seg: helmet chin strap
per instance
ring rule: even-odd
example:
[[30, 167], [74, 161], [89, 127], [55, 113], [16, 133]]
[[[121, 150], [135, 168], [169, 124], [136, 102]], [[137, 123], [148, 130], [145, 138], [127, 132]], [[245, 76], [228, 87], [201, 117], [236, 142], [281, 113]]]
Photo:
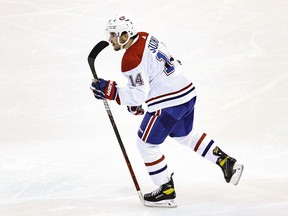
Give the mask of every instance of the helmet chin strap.
[[124, 45], [126, 45], [130, 39], [130, 35], [128, 33], [128, 37], [127, 40], [123, 43], [120, 42], [120, 36], [117, 37], [117, 41], [120, 46], [121, 51], [124, 47]]

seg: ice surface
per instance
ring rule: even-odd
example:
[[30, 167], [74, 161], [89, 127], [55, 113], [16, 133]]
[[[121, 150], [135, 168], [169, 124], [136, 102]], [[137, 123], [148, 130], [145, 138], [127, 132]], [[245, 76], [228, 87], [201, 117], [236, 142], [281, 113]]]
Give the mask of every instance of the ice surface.
[[[0, 216], [35, 216], [150, 215], [171, 215], [255, 216], [288, 215], [288, 160], [287, 131], [288, 53], [288, 1], [284, 0], [198, 0], [160, 1], [72, 0], [1, 0], [0, 6]], [[91, 74], [86, 58], [94, 45], [105, 37], [104, 26], [110, 17], [124, 12], [133, 15], [139, 31], [148, 31], [162, 39], [170, 49], [184, 64], [198, 90], [195, 126], [205, 131], [227, 152], [246, 166], [241, 181], [237, 187], [225, 183], [220, 168], [201, 158], [193, 152], [169, 139], [163, 146], [170, 170], [174, 172], [178, 209], [161, 209], [147, 208], [141, 205], [102, 102], [96, 101], [89, 90]], [[132, 117], [125, 108], [109, 103], [143, 193], [156, 189], [146, 171], [135, 145], [136, 133], [142, 117]], [[114, 80], [124, 85], [125, 81], [120, 72], [120, 62], [123, 52], [114, 52], [111, 47], [102, 52], [96, 63], [99, 76]]]

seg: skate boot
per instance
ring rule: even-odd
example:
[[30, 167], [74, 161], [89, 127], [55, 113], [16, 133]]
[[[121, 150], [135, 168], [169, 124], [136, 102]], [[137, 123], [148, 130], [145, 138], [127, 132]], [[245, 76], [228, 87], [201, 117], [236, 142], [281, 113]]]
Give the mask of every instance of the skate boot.
[[230, 183], [234, 185], [237, 185], [241, 177], [244, 167], [242, 164], [238, 164], [234, 158], [230, 157], [226, 154], [218, 147], [216, 146], [213, 151], [213, 154], [220, 157], [218, 159], [216, 162], [216, 164], [220, 166], [223, 172], [224, 176], [225, 179], [227, 183]]
[[174, 199], [176, 198], [175, 188], [174, 187], [174, 183], [172, 177], [174, 173], [172, 173], [170, 179], [170, 181], [160, 186], [159, 188], [152, 192], [144, 195], [144, 205], [150, 207], [162, 207], [171, 208], [176, 207], [178, 206], [174, 203]]

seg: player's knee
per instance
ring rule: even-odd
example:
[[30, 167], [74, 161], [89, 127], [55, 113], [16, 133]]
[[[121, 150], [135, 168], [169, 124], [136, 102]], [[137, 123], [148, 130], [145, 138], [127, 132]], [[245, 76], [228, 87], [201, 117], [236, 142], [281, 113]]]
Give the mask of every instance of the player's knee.
[[199, 136], [197, 131], [193, 130], [187, 135], [182, 137], [173, 137], [175, 141], [176, 141], [181, 144], [188, 146], [190, 146], [190, 148], [193, 144], [196, 136], [197, 137]]
[[157, 154], [160, 152], [159, 146], [157, 145], [152, 144], [142, 141], [138, 136], [137, 138], [137, 147], [139, 151], [142, 155], [143, 158], [145, 158], [145, 157]]

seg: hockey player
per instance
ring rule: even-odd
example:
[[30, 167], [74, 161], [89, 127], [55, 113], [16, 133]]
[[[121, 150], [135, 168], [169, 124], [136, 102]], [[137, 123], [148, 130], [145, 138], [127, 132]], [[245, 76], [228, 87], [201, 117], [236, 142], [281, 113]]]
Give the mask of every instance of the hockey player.
[[[127, 106], [129, 112], [135, 115], [140, 115], [145, 114], [138, 132], [137, 142], [137, 146], [142, 156], [147, 170], [155, 185], [160, 187], [152, 192], [144, 195], [145, 205], [150, 206], [175, 206], [174, 201], [176, 195], [172, 175], [168, 172], [166, 160], [160, 149], [160, 144], [162, 144], [168, 136], [173, 138], [179, 143], [187, 146], [203, 157], [218, 165], [222, 169], [226, 182], [237, 185], [240, 179], [243, 169], [243, 165], [237, 163], [235, 159], [224, 153], [206, 133], [199, 133], [193, 128], [194, 110], [197, 95], [195, 87], [183, 69], [181, 62], [172, 56], [167, 48], [157, 37], [145, 32], [137, 32], [134, 26], [133, 22], [129, 16], [116, 16], [109, 20], [107, 25], [106, 30], [109, 35], [109, 41], [112, 45], [115, 51], [123, 49], [126, 50], [123, 56], [121, 69], [123, 75], [127, 78], [128, 82], [127, 86], [121, 87], [114, 81], [102, 79], [92, 82], [91, 88], [96, 98], [101, 99], [115, 100], [118, 104]], [[141, 107], [144, 102], [147, 106], [147, 112]]]

